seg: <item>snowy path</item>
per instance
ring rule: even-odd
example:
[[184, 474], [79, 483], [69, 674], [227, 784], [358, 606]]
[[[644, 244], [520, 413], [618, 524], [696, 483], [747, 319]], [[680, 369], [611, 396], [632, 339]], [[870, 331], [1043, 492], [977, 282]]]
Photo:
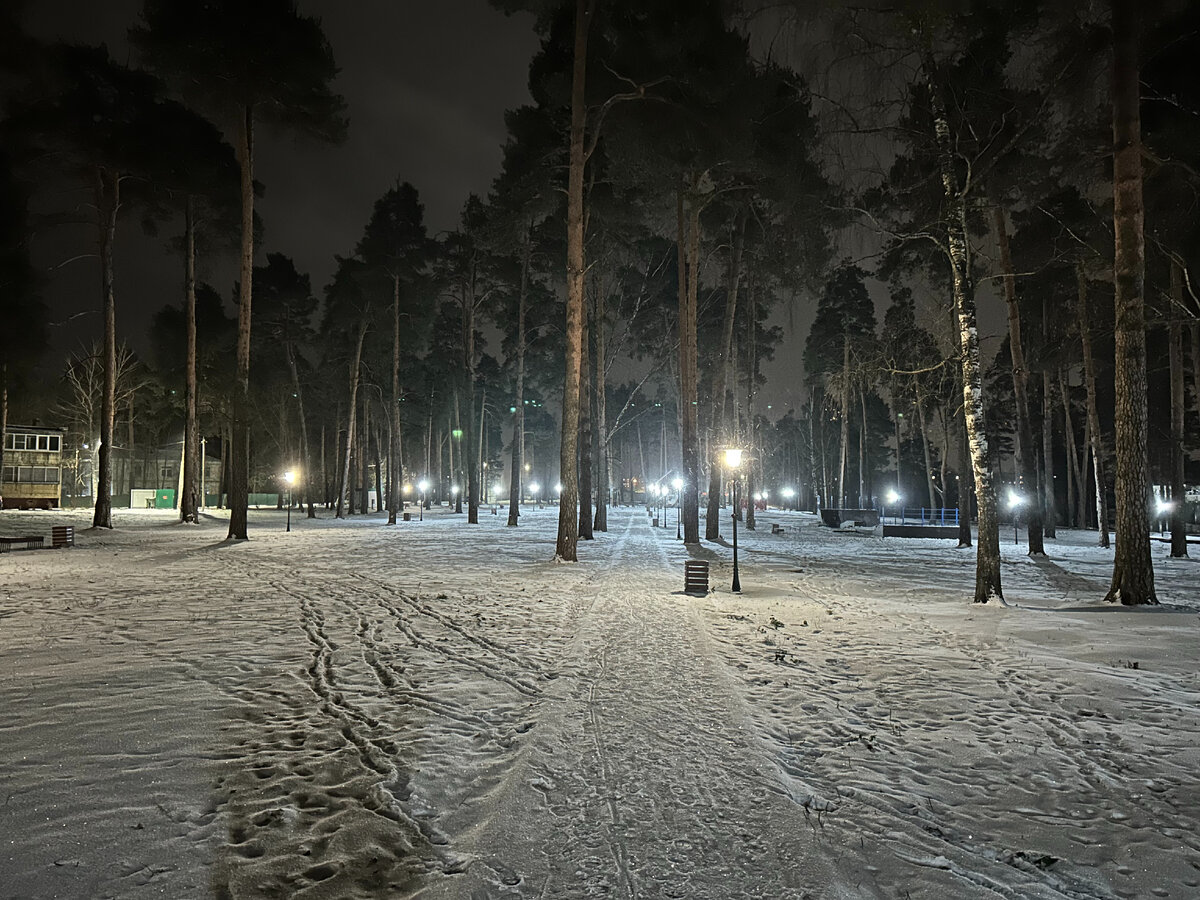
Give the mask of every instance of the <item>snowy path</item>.
[[[575, 625], [575, 637], [566, 647], [556, 685], [537, 704], [537, 729], [493, 804], [488, 823], [468, 844], [483, 863], [470, 871], [474, 896], [502, 896], [507, 884], [515, 896], [726, 897], [734, 885], [740, 896], [801, 897], [801, 886], [829, 884], [829, 873], [813, 851], [813, 834], [802, 810], [787, 798], [755, 734], [746, 728], [737, 686], [707, 651], [707, 638], [693, 599], [679, 595], [681, 567], [673, 565], [643, 515], [614, 516], [624, 531], [586, 587], [592, 601]], [[466, 896], [463, 884], [452, 884], [430, 895]]]
[[[1163, 609], [1131, 611], [1099, 605], [1112, 557], [1067, 534], [1044, 563], [1004, 546], [1007, 607], [968, 604], [974, 557], [941, 544], [832, 534], [807, 517], [772, 512], [743, 539], [743, 595], [728, 593], [728, 548], [707, 543], [691, 552], [713, 562], [713, 592], [703, 599], [680, 595], [685, 550], [671, 529], [651, 529], [643, 510], [613, 510], [610, 532], [582, 545], [577, 566], [549, 562], [557, 509], [530, 510], [517, 530], [486, 514], [477, 529], [444, 511], [389, 529], [375, 519], [297, 521], [285, 535], [280, 512], [252, 513], [252, 541], [225, 545], [223, 522], [183, 529], [161, 513], [119, 513], [116, 532], [80, 531], [76, 550], [4, 554], [0, 571], [0, 898], [722, 897], [1129, 898], [1200, 896], [1200, 658], [1197, 561], [1156, 558]], [[29, 531], [72, 514], [4, 514], [0, 527]]]

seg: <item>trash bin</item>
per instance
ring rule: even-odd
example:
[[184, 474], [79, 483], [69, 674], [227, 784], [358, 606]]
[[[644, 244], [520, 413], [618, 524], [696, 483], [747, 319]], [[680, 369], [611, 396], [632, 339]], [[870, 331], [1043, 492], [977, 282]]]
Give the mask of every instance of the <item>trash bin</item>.
[[705, 595], [709, 592], [708, 581], [709, 566], [706, 560], [687, 560], [685, 564], [685, 582], [684, 593]]
[[411, 513], [407, 512], [403, 512], [403, 521], [407, 522], [411, 521]]
[[659, 523], [659, 518], [657, 517], [653, 517], [652, 522], [652, 527], [658, 527]]

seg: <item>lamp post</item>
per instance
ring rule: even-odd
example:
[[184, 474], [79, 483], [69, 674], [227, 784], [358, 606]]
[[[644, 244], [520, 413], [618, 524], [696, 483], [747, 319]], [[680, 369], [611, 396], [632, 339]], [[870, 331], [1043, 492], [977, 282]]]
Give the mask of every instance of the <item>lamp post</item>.
[[205, 483], [206, 455], [206, 437], [201, 437], [200, 442], [201, 446], [200, 463], [200, 496], [198, 506], [199, 510], [203, 510], [206, 504]]
[[[901, 495], [894, 489], [888, 491], [887, 500], [888, 505], [892, 505], [894, 507], [898, 505], [902, 499]], [[884, 512], [884, 519], [886, 516], [886, 506]]]
[[540, 485], [536, 482], [530, 485], [530, 491], [537, 506], [540, 510], [540, 498], [539, 500]]
[[451, 488], [452, 497], [454, 501], [455, 505], [455, 512], [461, 512], [461, 508], [457, 505], [457, 500], [460, 489], [458, 485], [454, 484]]
[[561, 495], [563, 490], [563, 486], [561, 482], [555, 484], [555, 490], [558, 503], [561, 505]]
[[673, 484], [676, 494], [677, 524], [677, 540], [682, 540], [681, 529], [681, 492], [685, 483], [682, 479], [678, 477], [674, 479]]
[[419, 521], [423, 521], [423, 512], [425, 507], [426, 495], [429, 485], [428, 481], [423, 479], [418, 485], [421, 495], [420, 511], [419, 516]]
[[1025, 497], [1014, 490], [1010, 490], [1008, 496], [1008, 504], [1012, 512], [1014, 532], [1014, 545], [1018, 545], [1018, 519], [1019, 509], [1025, 501]]
[[733, 484], [733, 510], [732, 514], [733, 554], [733, 576], [731, 588], [733, 592], [741, 592], [738, 561], [737, 524], [739, 505], [739, 481], [737, 475], [737, 471], [741, 464], [743, 451], [739, 448], [727, 448], [725, 452], [725, 464], [730, 473]]
[[289, 470], [284, 474], [284, 478], [288, 486], [288, 496], [287, 517], [286, 532], [290, 532], [290, 515], [292, 504], [292, 489], [296, 478], [296, 474], [293, 470]]
[[795, 495], [795, 491], [792, 487], [787, 487], [782, 489], [781, 493], [783, 497], [787, 502], [787, 506], [793, 506], [792, 501]]
[[1158, 500], [1156, 507], [1156, 511], [1159, 519], [1160, 531], [1160, 536], [1165, 534], [1165, 524], [1174, 509], [1174, 503], [1167, 500]]

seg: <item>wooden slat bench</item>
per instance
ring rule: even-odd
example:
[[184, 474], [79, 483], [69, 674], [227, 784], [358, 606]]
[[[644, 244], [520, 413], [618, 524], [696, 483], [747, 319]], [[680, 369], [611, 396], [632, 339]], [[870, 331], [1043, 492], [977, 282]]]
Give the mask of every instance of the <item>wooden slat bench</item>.
[[37, 536], [0, 537], [0, 552], [8, 552], [15, 549], [22, 549], [27, 550], [40, 549], [43, 545], [43, 537], [39, 535]]
[[52, 526], [52, 547], [57, 548], [74, 547], [74, 541], [73, 526]]

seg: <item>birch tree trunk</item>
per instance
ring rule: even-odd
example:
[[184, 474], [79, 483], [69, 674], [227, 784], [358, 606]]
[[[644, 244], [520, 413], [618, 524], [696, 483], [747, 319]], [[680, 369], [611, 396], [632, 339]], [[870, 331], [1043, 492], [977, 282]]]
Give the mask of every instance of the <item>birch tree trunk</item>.
[[840, 403], [841, 415], [839, 445], [839, 469], [838, 478], [839, 508], [848, 508], [848, 497], [846, 483], [848, 464], [849, 422], [850, 390], [850, 357], [849, 338], [848, 334], [843, 337], [843, 364]]
[[1115, 327], [1116, 525], [1116, 544], [1112, 582], [1105, 600], [1126, 605], [1157, 604], [1149, 545], [1146, 370], [1145, 338], [1143, 205], [1138, 50], [1140, 23], [1136, 0], [1113, 0], [1113, 141]]
[[990, 466], [973, 280], [971, 265], [966, 199], [958, 183], [949, 124], [939, 86], [935, 81], [936, 69], [931, 58], [927, 58], [926, 67], [929, 80], [945, 201], [947, 252], [952, 272], [954, 304], [958, 324], [965, 419], [974, 478], [978, 520], [975, 602], [985, 603], [994, 597], [1002, 599], [1000, 564], [998, 511]]

